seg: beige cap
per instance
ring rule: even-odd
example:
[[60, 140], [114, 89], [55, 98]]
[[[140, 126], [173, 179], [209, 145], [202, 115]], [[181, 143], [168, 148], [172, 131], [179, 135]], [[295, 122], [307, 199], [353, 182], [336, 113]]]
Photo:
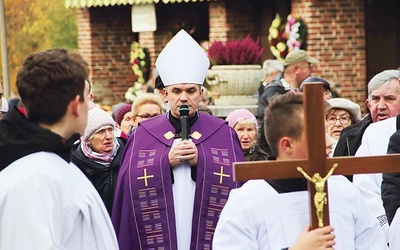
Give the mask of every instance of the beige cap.
[[358, 104], [351, 101], [347, 99], [343, 98], [333, 98], [325, 101], [328, 102], [330, 106], [329, 110], [332, 109], [341, 109], [345, 110], [351, 114], [356, 121], [357, 121], [361, 118], [361, 114], [360, 107]]
[[190, 83], [198, 84], [202, 85], [205, 79], [210, 63], [205, 51], [201, 47], [187, 32], [182, 29], [172, 38], [159, 55], [156, 62], [156, 67], [164, 86], [167, 86], [175, 84]]
[[305, 61], [312, 64], [318, 64], [319, 62], [319, 60], [308, 55], [306, 51], [302, 50], [295, 50], [290, 52], [289, 53], [285, 59], [285, 66], [292, 65], [292, 64], [300, 62]]

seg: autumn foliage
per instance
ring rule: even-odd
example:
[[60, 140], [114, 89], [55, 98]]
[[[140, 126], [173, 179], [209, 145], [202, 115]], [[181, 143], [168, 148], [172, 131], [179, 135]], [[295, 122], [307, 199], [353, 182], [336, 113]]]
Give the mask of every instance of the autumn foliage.
[[33, 52], [49, 48], [60, 47], [67, 47], [73, 49], [77, 49], [77, 37], [76, 10], [70, 9], [65, 9], [65, 0], [55, 0], [51, 1], [45, 0], [5, 0], [5, 16], [7, 37], [8, 61], [10, 79], [10, 90], [14, 93], [16, 90], [15, 81], [17, 72], [20, 67], [22, 62], [27, 55]]

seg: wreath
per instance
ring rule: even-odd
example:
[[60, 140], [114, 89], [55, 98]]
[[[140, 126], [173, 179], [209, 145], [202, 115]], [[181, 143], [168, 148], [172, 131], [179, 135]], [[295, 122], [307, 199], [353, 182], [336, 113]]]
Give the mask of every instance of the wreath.
[[142, 48], [138, 42], [134, 41], [131, 46], [130, 57], [130, 62], [133, 72], [137, 78], [136, 82], [143, 84], [147, 82], [149, 77], [149, 72], [150, 60], [148, 51], [146, 48]]
[[307, 27], [304, 21], [300, 18], [296, 18], [289, 14], [285, 22], [283, 22], [278, 13], [275, 18], [272, 22], [269, 31], [268, 42], [269, 40], [270, 49], [272, 53], [279, 61], [284, 62], [286, 55], [290, 52], [294, 50], [301, 49], [306, 50], [307, 46], [307, 33], [308, 35]]

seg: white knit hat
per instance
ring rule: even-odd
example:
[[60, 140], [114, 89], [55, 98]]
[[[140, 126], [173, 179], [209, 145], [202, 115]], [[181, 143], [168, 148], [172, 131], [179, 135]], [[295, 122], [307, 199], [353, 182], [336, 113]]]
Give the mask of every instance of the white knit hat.
[[159, 55], [156, 62], [156, 67], [164, 86], [167, 86], [175, 84], [190, 83], [203, 85], [210, 63], [205, 51], [201, 47], [187, 32], [182, 29], [172, 38]]
[[88, 115], [87, 124], [83, 135], [81, 138], [82, 141], [86, 141], [90, 138], [93, 133], [97, 131], [101, 127], [110, 125], [114, 128], [115, 121], [112, 119], [111, 115], [107, 113], [107, 112], [100, 108], [93, 108], [88, 111]]

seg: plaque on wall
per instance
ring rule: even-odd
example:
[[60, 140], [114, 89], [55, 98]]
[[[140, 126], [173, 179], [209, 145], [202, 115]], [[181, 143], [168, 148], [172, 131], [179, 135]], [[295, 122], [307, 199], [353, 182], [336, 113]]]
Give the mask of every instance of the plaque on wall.
[[151, 4], [144, 4], [132, 5], [131, 17], [132, 25], [132, 31], [135, 32], [155, 31], [157, 27], [156, 19], [155, 4], [153, 3]]

